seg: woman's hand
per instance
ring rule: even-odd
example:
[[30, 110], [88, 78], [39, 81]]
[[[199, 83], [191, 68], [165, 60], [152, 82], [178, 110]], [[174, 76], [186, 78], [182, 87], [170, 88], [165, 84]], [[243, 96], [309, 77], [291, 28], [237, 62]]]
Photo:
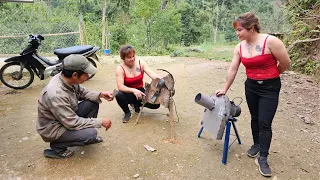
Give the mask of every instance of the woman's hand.
[[158, 75], [155, 75], [155, 80], [157, 78], [162, 79], [162, 77]]
[[136, 96], [137, 100], [142, 100], [142, 97], [147, 95], [144, 94], [144, 93], [137, 89], [134, 89], [133, 92], [134, 95]]
[[226, 91], [224, 90], [218, 90], [215, 92], [216, 96], [219, 96], [227, 94], [226, 93]]

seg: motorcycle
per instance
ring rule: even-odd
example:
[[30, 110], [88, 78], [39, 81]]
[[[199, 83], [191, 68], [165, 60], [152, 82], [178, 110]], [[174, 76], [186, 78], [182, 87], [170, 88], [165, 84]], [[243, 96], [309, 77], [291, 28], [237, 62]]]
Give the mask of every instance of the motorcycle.
[[[40, 56], [37, 52], [39, 47], [44, 39], [42, 35], [36, 34], [29, 35], [27, 47], [21, 52], [19, 56], [15, 56], [4, 60], [5, 63], [0, 70], [0, 79], [2, 83], [8, 87], [15, 89], [23, 89], [31, 85], [34, 80], [34, 73], [42, 80], [55, 75], [62, 71], [62, 62], [65, 57], [71, 54], [80, 54], [87, 58], [96, 68], [97, 66], [95, 62], [96, 61], [100, 62], [96, 54], [96, 53], [100, 48], [96, 46], [87, 45], [75, 46], [65, 48], [55, 49], [54, 54], [59, 58], [54, 60], [50, 59]], [[95, 74], [90, 74], [88, 79], [91, 79]]]

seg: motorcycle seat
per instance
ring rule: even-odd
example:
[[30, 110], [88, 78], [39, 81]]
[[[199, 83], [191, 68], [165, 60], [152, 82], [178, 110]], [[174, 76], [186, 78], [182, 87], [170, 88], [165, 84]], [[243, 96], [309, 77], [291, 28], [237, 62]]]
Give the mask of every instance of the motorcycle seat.
[[51, 66], [56, 65], [59, 63], [61, 63], [61, 60], [59, 59], [55, 59], [42, 57], [40, 58], [45, 61], [45, 62]]
[[55, 49], [53, 53], [59, 57], [65, 57], [71, 54], [82, 54], [89, 51], [93, 49], [93, 46], [89, 45], [83, 45], [79, 46], [75, 46], [64, 48]]

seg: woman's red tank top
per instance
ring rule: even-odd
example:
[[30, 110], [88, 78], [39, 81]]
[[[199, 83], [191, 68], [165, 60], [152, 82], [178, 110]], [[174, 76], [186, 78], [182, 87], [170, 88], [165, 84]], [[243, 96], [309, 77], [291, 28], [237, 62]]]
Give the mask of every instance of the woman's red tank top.
[[120, 65], [122, 68], [124, 72], [124, 85], [131, 88], [142, 88], [143, 86], [143, 81], [144, 73], [141, 67], [140, 60], [139, 62], [140, 70], [140, 74], [138, 76], [131, 78], [127, 77], [125, 72], [124, 68]]
[[260, 80], [273, 79], [279, 77], [279, 73], [277, 65], [277, 61], [273, 55], [271, 54], [264, 54], [265, 47], [268, 36], [267, 36], [264, 42], [264, 44], [262, 50], [262, 54], [254, 57], [248, 58], [242, 57], [241, 43], [240, 46], [240, 59], [243, 65], [245, 66], [246, 70], [246, 74], [248, 78], [255, 80]]

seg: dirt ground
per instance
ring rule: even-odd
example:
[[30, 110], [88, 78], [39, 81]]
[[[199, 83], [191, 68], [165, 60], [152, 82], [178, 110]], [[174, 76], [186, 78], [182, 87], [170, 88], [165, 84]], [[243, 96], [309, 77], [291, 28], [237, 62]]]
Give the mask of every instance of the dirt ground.
[[[165, 69], [172, 73], [176, 82], [175, 86], [176, 92], [174, 98], [178, 115], [174, 118], [180, 122], [175, 123], [175, 135], [178, 143], [169, 143], [165, 141], [169, 136], [170, 128], [167, 115], [168, 110], [163, 107], [157, 110], [144, 109], [139, 124], [135, 125], [134, 120], [137, 115], [133, 115], [133, 120], [126, 124], [121, 123], [122, 111], [115, 101], [110, 102], [104, 101], [100, 106], [99, 117], [109, 117], [114, 123], [110, 130], [99, 129], [99, 135], [104, 138], [104, 142], [75, 149], [75, 156], [64, 160], [47, 159], [42, 154], [44, 149], [50, 146], [40, 138], [35, 129], [35, 122], [37, 118], [37, 101], [39, 93], [49, 80], [40, 81], [37, 79], [28, 89], [17, 91], [0, 85], [0, 143], [0, 179], [136, 179], [188, 179], [192, 180], [197, 179], [266, 179], [259, 174], [257, 167], [254, 163], [254, 159], [247, 157], [246, 151], [252, 144], [252, 139], [250, 127], [250, 116], [245, 102], [241, 103], [242, 113], [236, 123], [243, 144], [234, 143], [229, 150], [227, 165], [222, 165], [221, 161], [223, 148], [223, 140], [217, 140], [204, 130], [201, 139], [197, 137], [203, 115], [204, 108], [194, 102], [195, 95], [200, 92], [206, 95], [210, 95], [216, 90], [222, 88], [226, 77], [226, 71], [229, 63], [195, 58], [145, 57], [137, 57], [146, 60], [152, 69], [160, 73], [157, 68]], [[273, 135], [269, 159], [269, 163], [273, 171], [273, 180], [280, 179], [318, 179], [320, 175], [320, 108], [319, 85], [315, 79], [290, 71], [281, 75], [282, 85], [279, 108], [273, 123]], [[86, 88], [99, 91], [111, 91], [116, 87], [114, 70], [119, 61], [119, 57], [104, 57], [98, 66], [99, 71], [93, 79], [85, 83]], [[244, 68], [241, 66], [237, 77], [227, 95], [231, 99], [238, 97], [245, 99], [244, 92], [244, 85], [245, 77]], [[158, 150], [153, 153], [146, 150], [143, 145], [148, 145]], [[145, 82], [150, 82], [150, 78], [145, 78]], [[236, 137], [231, 136], [231, 143]]]

